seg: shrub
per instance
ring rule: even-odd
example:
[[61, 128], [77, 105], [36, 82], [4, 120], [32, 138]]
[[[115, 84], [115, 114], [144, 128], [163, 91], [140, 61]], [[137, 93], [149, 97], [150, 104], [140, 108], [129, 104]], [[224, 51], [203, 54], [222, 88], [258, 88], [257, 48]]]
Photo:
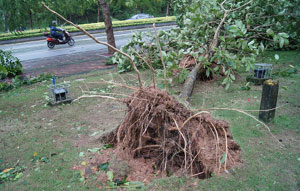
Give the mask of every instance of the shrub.
[[4, 51], [0, 49], [0, 79], [4, 79], [6, 77], [14, 77], [17, 75], [22, 74], [23, 71], [21, 62], [20, 61], [17, 57], [12, 56], [11, 52], [9, 51]]

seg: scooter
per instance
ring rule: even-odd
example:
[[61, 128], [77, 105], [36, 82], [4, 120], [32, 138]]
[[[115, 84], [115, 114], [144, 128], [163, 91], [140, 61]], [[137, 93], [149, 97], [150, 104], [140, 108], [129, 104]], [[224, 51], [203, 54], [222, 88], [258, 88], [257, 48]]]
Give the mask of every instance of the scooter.
[[69, 46], [73, 46], [75, 43], [74, 39], [71, 36], [69, 32], [68, 32], [64, 29], [62, 29], [63, 34], [64, 36], [64, 40], [62, 41], [58, 39], [51, 36], [52, 35], [47, 32], [43, 32], [44, 36], [48, 37], [47, 40], [47, 44], [48, 48], [52, 49], [56, 46], [54, 45], [64, 44], [68, 44]]

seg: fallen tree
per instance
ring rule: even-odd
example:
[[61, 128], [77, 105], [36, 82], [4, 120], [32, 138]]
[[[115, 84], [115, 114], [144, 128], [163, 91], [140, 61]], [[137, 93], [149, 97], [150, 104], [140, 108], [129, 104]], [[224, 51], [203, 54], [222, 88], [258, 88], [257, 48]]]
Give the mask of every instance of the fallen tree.
[[[196, 79], [212, 79], [214, 75], [219, 74], [223, 75], [223, 85], [227, 90], [235, 79], [235, 74], [242, 69], [248, 71], [251, 69], [258, 55], [262, 53], [266, 48], [289, 48], [289, 40], [294, 46], [298, 41], [299, 33], [295, 24], [289, 24], [290, 27], [285, 27], [290, 20], [298, 21], [296, 2], [278, 1], [273, 0], [268, 2], [261, 0], [257, 1], [247, 0], [242, 1], [226, 0], [223, 1], [197, 0], [190, 1], [186, 0], [176, 0], [177, 10], [180, 14], [177, 18], [180, 28], [176, 28], [169, 31], [161, 31], [159, 35], [161, 41], [157, 43], [154, 35], [137, 33], [133, 37], [131, 41], [125, 46], [121, 50], [131, 55], [135, 63], [139, 63], [136, 67], [144, 67], [145, 60], [153, 66], [160, 74], [160, 69], [164, 67], [162, 61], [163, 59], [166, 66], [169, 81], [185, 82], [181, 94], [182, 98], [187, 99], [192, 93]], [[121, 72], [131, 70], [128, 60], [119, 54], [117, 54], [111, 59], [117, 64]], [[135, 52], [142, 56], [144, 60], [140, 59]], [[163, 58], [161, 59], [160, 52], [162, 52]]]
[[[228, 170], [241, 163], [241, 150], [239, 145], [235, 143], [229, 129], [229, 125], [226, 121], [214, 119], [207, 111], [202, 111], [195, 113], [179, 102], [166, 91], [160, 89], [155, 86], [156, 82], [154, 74], [153, 77], [153, 86], [144, 87], [141, 80], [140, 74], [133, 60], [125, 53], [113, 47], [110, 47], [121, 54], [127, 57], [131, 60], [131, 66], [135, 69], [140, 83], [139, 88], [117, 83], [103, 81], [106, 83], [113, 83], [114, 85], [126, 87], [134, 91], [130, 96], [118, 94], [127, 98], [120, 98], [112, 97], [106, 94], [92, 95], [82, 95], [74, 101], [84, 98], [106, 98], [121, 102], [127, 105], [128, 111], [122, 123], [114, 130], [102, 136], [102, 140], [107, 143], [113, 143], [116, 147], [117, 151], [122, 155], [126, 155], [130, 158], [142, 158], [152, 160], [155, 164], [154, 168], [159, 172], [167, 173], [171, 172], [175, 173], [182, 172], [198, 178], [207, 178], [214, 174], [228, 172]], [[65, 21], [80, 29], [86, 34], [100, 44], [111, 46], [94, 38], [94, 37], [83, 29], [77, 26], [43, 4], [45, 8]], [[264, 123], [260, 122], [269, 130], [269, 129]], [[246, 114], [243, 110], [239, 112]], [[256, 120], [254, 116], [248, 115]], [[151, 65], [147, 66], [152, 69]]]

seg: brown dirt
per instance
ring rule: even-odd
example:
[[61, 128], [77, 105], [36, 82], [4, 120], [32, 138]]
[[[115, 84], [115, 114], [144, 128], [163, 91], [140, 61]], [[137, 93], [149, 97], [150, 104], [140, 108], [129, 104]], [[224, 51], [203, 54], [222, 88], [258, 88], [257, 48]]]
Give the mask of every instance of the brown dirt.
[[129, 160], [114, 149], [110, 148], [111, 149], [104, 150], [99, 153], [95, 153], [92, 159], [88, 160], [86, 164], [74, 165], [71, 169], [76, 171], [80, 171], [81, 175], [87, 179], [88, 179], [90, 175], [97, 175], [97, 183], [101, 182], [103, 185], [102, 187], [100, 186], [99, 188], [105, 188], [107, 180], [107, 176], [105, 172], [101, 171], [98, 167], [104, 163], [109, 163], [108, 170], [113, 171], [114, 179], [118, 179], [121, 180], [126, 177], [126, 180], [131, 182], [134, 181], [139, 181], [148, 184], [153, 178], [157, 177], [153, 169], [153, 164], [154, 164], [153, 160], [146, 160], [141, 158], [137, 159], [133, 159]]
[[26, 76], [37, 76], [43, 73], [50, 73], [56, 76], [60, 77], [89, 72], [95, 70], [100, 70], [107, 69], [115, 67], [115, 65], [105, 65], [105, 61], [107, 57], [112, 56], [107, 54], [99, 53], [99, 51], [90, 51], [86, 52], [78, 53], [57, 56], [49, 58], [36, 59], [24, 61], [22, 63]]
[[112, 143], [117, 146], [117, 154], [126, 158], [130, 161], [130, 159], [140, 159], [153, 161], [153, 167], [155, 171], [165, 173], [169, 172], [181, 174], [183, 172], [199, 178], [208, 178], [213, 173], [217, 174], [225, 172], [241, 162], [240, 147], [234, 141], [229, 130], [229, 126], [226, 121], [213, 119], [209, 114], [203, 113], [193, 117], [194, 113], [178, 102], [170, 95], [166, 92], [152, 87], [147, 87], [139, 90], [133, 94], [128, 99], [124, 100], [128, 108], [127, 116], [116, 130], [104, 136], [104, 141]]

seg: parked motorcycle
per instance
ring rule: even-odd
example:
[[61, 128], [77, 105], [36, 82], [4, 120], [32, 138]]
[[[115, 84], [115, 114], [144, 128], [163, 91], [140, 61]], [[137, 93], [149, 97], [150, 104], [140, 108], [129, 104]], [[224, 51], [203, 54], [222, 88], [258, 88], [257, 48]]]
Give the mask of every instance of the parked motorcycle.
[[48, 37], [47, 40], [47, 44], [48, 48], [52, 49], [56, 46], [54, 45], [64, 44], [68, 44], [69, 46], [73, 46], [75, 43], [74, 39], [71, 36], [69, 32], [68, 32], [64, 29], [62, 29], [63, 34], [64, 36], [64, 40], [62, 41], [58, 39], [51, 36], [52, 35], [47, 32], [43, 32], [44, 36]]

